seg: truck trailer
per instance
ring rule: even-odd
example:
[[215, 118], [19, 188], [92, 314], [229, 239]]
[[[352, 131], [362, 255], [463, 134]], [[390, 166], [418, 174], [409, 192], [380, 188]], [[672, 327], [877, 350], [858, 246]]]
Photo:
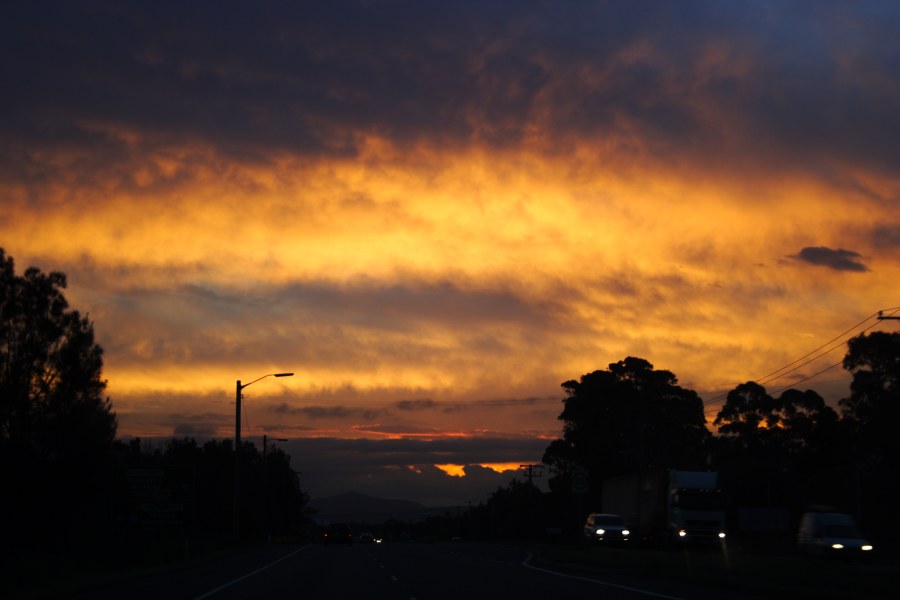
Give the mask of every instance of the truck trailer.
[[642, 540], [655, 542], [676, 541], [683, 543], [724, 542], [726, 537], [725, 522], [725, 502], [724, 495], [718, 486], [718, 473], [709, 471], [657, 470], [648, 473], [628, 475], [607, 480], [602, 483], [601, 504], [604, 512], [621, 515], [632, 531], [632, 535]]

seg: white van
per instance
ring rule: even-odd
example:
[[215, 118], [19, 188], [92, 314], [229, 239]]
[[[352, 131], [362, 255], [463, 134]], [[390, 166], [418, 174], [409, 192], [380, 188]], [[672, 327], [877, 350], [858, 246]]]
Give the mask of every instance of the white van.
[[854, 556], [870, 554], [874, 548], [860, 533], [852, 516], [846, 514], [827, 512], [806, 512], [801, 518], [798, 536], [798, 546], [801, 552], [810, 555]]

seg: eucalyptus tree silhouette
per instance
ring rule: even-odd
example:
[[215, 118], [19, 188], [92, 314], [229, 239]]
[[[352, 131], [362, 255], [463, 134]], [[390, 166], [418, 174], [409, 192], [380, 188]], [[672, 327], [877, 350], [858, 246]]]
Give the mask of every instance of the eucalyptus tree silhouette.
[[850, 395], [839, 402], [843, 418], [848, 426], [853, 470], [852, 479], [855, 484], [856, 508], [865, 526], [875, 524], [896, 540], [900, 538], [900, 521], [896, 515], [896, 507], [900, 501], [900, 437], [897, 432], [900, 421], [900, 332], [873, 332], [855, 337], [848, 342], [848, 350], [842, 365], [853, 375]]
[[18, 534], [22, 540], [43, 546], [65, 547], [67, 538], [79, 537], [84, 544], [84, 534], [104, 512], [102, 499], [111, 447], [116, 433], [117, 421], [109, 399], [104, 397], [106, 383], [102, 378], [102, 349], [95, 343], [92, 321], [69, 307], [62, 290], [66, 287], [66, 276], [61, 273], [44, 274], [37, 268], [28, 268], [21, 277], [15, 273], [13, 258], [0, 249], [0, 464], [5, 482], [0, 509], [7, 537]]
[[846, 491], [844, 486], [834, 484], [834, 472], [840, 462], [842, 427], [836, 411], [825, 403], [824, 399], [813, 390], [787, 389], [778, 397], [770, 396], [762, 385], [751, 381], [739, 385], [730, 391], [714, 422], [719, 434], [716, 440], [716, 465], [722, 472], [722, 480], [731, 492], [733, 501], [742, 506], [788, 508], [798, 515], [808, 504], [825, 503], [841, 503]]
[[894, 468], [900, 468], [900, 438], [897, 434], [897, 428], [900, 423], [900, 333], [874, 332], [853, 338], [848, 343], [848, 350], [842, 365], [853, 374], [850, 396], [841, 400], [840, 405], [844, 418], [848, 420], [857, 435], [860, 446], [875, 456], [881, 462]]
[[567, 394], [563, 411], [557, 418], [564, 422], [563, 437], [551, 443], [545, 451], [543, 462], [551, 466], [554, 473], [550, 488], [562, 489], [570, 481], [576, 469], [588, 469], [591, 495], [600, 489], [599, 483], [606, 478], [658, 468], [696, 468], [704, 464], [710, 434], [706, 427], [702, 402], [695, 391], [680, 387], [674, 374], [665, 370], [655, 370], [650, 362], [641, 358], [630, 357], [609, 365], [608, 369], [583, 375], [579, 381], [567, 381], [561, 385]]

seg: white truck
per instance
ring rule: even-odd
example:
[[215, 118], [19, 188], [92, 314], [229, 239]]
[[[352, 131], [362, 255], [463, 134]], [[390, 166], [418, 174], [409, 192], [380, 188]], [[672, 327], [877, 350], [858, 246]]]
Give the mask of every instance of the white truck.
[[714, 542], [724, 542], [726, 537], [725, 522], [725, 498], [718, 486], [718, 472], [704, 471], [659, 470], [639, 475], [635, 474], [607, 480], [602, 483], [601, 502], [603, 512], [621, 515], [632, 530], [632, 534], [642, 540], [661, 542], [673, 540], [685, 543]]

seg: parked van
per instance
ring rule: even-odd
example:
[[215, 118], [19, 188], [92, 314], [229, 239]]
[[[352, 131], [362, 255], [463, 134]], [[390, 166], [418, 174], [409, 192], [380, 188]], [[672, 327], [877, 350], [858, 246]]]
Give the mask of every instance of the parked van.
[[870, 554], [875, 548], [860, 533], [852, 516], [845, 514], [830, 512], [806, 512], [801, 518], [798, 536], [798, 546], [800, 551], [808, 555], [822, 556], [826, 555], [851, 557]]

